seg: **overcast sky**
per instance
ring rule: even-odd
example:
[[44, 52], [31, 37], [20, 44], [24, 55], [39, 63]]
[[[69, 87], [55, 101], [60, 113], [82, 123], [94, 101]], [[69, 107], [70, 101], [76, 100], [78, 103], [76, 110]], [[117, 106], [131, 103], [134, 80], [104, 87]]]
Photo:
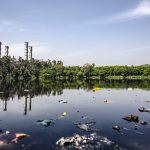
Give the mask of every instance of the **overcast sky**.
[[62, 60], [65, 65], [82, 65], [86, 63], [94, 63], [97, 65], [129, 65], [150, 64], [150, 0], [0, 0], [0, 41], [3, 42], [3, 49], [2, 53], [4, 54], [4, 45], [10, 45], [10, 55], [18, 57], [19, 56], [24, 57], [24, 42], [29, 41], [31, 46], [33, 44], [33, 57], [40, 59], [51, 59]]

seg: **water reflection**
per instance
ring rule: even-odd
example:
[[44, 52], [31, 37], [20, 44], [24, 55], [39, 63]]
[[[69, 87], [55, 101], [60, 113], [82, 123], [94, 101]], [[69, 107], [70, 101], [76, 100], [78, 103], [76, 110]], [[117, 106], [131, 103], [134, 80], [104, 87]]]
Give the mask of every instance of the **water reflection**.
[[25, 115], [27, 115], [28, 111], [32, 111], [32, 98], [33, 98], [40, 95], [49, 95], [47, 96], [54, 95], [52, 96], [58, 95], [62, 95], [64, 89], [80, 89], [91, 90], [95, 87], [107, 88], [124, 89], [132, 90], [136, 88], [140, 89], [149, 90], [150, 90], [150, 82], [146, 80], [142, 81], [126, 81], [128, 80], [123, 81], [117, 80], [118, 81], [112, 80], [107, 80], [103, 81], [97, 80], [82, 80], [84, 81], [78, 80], [60, 80], [56, 81], [48, 81], [42, 82], [38, 81], [18, 82], [11, 82], [1, 81], [0, 84], [0, 100], [4, 101], [3, 102], [3, 111], [8, 111], [7, 104], [9, 100], [13, 100], [16, 95], [18, 100], [21, 100], [19, 99], [24, 98], [23, 113]]
[[27, 112], [32, 110], [32, 98], [30, 94], [28, 96], [26, 93], [24, 103], [24, 115], [27, 115]]
[[[150, 83], [147, 81], [108, 81], [93, 80], [83, 81], [78, 80], [74, 81], [63, 80], [59, 81], [52, 81], [42, 82], [38, 81], [26, 82], [6, 82], [2, 81], [0, 84], [0, 109], [1, 113], [0, 118], [2, 132], [9, 131], [13, 134], [8, 135], [9, 138], [16, 133], [26, 133], [32, 135], [16, 144], [13, 143], [14, 148], [9, 149], [16, 150], [23, 149], [22, 144], [26, 149], [33, 150], [40, 150], [44, 148], [43, 150], [56, 149], [56, 142], [62, 137], [72, 136], [76, 133], [80, 135], [88, 134], [76, 126], [77, 123], [91, 123], [91, 119], [96, 123], [92, 126], [96, 129], [100, 129], [100, 133], [97, 133], [98, 136], [106, 137], [122, 147], [133, 150], [150, 148], [149, 143], [150, 134], [149, 113], [142, 113], [137, 109], [141, 107], [149, 108], [149, 99]], [[129, 123], [121, 118], [131, 114], [139, 116], [139, 120], [148, 122], [148, 125], [144, 126], [139, 123]], [[54, 122], [54, 125], [47, 127], [41, 126], [36, 122], [40, 120], [50, 120], [51, 118]], [[112, 130], [112, 126], [118, 125], [121, 129], [121, 133]], [[93, 87], [99, 87], [103, 90], [93, 92]], [[69, 115], [64, 118], [60, 117], [64, 112]], [[138, 128], [136, 132], [133, 128], [136, 124]], [[61, 100], [67, 101], [67, 103], [60, 103]], [[7, 147], [2, 149], [8, 150]], [[3, 137], [5, 141], [7, 139]]]

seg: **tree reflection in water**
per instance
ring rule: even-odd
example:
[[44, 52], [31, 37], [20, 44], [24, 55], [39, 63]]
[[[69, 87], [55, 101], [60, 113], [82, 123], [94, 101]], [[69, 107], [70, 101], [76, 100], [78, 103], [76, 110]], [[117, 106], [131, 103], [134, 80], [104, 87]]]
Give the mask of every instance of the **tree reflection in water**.
[[58, 80], [40, 81], [39, 80], [37, 81], [11, 82], [5, 81], [1, 81], [0, 84], [0, 100], [3, 101], [3, 111], [7, 111], [7, 104], [9, 100], [13, 100], [16, 95], [19, 101], [23, 96], [24, 98], [24, 115], [27, 115], [27, 112], [32, 110], [32, 98], [41, 95], [46, 95], [50, 96], [51, 95], [56, 96], [54, 95], [59, 95], [63, 94], [63, 90], [66, 89], [79, 89], [81, 88], [87, 90], [91, 90], [95, 87], [107, 88], [112, 89], [110, 88], [117, 89], [124, 89], [133, 88], [131, 89], [137, 88], [146, 90], [150, 90], [150, 82], [146, 80], [136, 80], [132, 81], [126, 80], [106, 80], [104, 81], [98, 80]]

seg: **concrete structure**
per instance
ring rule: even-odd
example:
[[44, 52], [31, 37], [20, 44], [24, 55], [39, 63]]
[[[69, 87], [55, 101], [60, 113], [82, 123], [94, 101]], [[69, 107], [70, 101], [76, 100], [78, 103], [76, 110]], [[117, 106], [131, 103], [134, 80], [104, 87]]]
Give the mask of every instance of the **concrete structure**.
[[0, 59], [1, 57], [1, 53], [2, 47], [1, 49], [2, 45], [2, 42], [0, 42]]
[[5, 56], [8, 57], [9, 55], [9, 46], [5, 46]]
[[23, 43], [25, 44], [25, 57], [27, 61], [28, 59], [28, 53], [29, 43], [27, 42]]
[[32, 61], [33, 55], [33, 47], [31, 46], [29, 46], [29, 53], [30, 61]]

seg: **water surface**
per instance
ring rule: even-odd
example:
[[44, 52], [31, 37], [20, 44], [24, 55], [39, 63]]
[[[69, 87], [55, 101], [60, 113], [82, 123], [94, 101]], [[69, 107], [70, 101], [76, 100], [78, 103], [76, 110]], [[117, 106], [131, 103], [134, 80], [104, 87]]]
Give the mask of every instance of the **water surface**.
[[[91, 133], [81, 130], [74, 125], [79, 122], [84, 123], [93, 120], [95, 121], [94, 127], [100, 129], [100, 130], [97, 134], [105, 137], [122, 147], [131, 150], [143, 150], [150, 149], [149, 139], [150, 139], [150, 113], [142, 113], [137, 110], [140, 107], [150, 108], [150, 85], [148, 81], [101, 81], [95, 80], [93, 81], [53, 81], [42, 83], [37, 82], [33, 83], [29, 82], [19, 83], [10, 83], [2, 82], [0, 85], [0, 129], [4, 131], [0, 135], [0, 140], [10, 142], [7, 146], [0, 146], [0, 149], [7, 150], [7, 149], [16, 150], [24, 149], [35, 150], [40, 150], [42, 149], [47, 150], [56, 149], [56, 141], [62, 137], [71, 136], [76, 133], [82, 135]], [[144, 126], [139, 123], [130, 123], [122, 119], [123, 117], [129, 114], [139, 115], [139, 120], [147, 121], [148, 125]], [[11, 142], [11, 139], [15, 133], [28, 133], [30, 136], [23, 139], [16, 143]], [[45, 127], [37, 123], [37, 120], [43, 120], [45, 119], [54, 119], [56, 123], [48, 127]], [[121, 129], [121, 133], [111, 129], [114, 124], [126, 129]], [[10, 131], [11, 133], [10, 137], [5, 137], [1, 136], [6, 131]], [[101, 90], [93, 92], [93, 87], [101, 87]], [[63, 118], [59, 118], [63, 112], [67, 112], [67, 116]], [[64, 100], [69, 103], [60, 104], [59, 100]], [[133, 130], [134, 124], [138, 125], [138, 130]], [[23, 91], [27, 89], [30, 91]]]

